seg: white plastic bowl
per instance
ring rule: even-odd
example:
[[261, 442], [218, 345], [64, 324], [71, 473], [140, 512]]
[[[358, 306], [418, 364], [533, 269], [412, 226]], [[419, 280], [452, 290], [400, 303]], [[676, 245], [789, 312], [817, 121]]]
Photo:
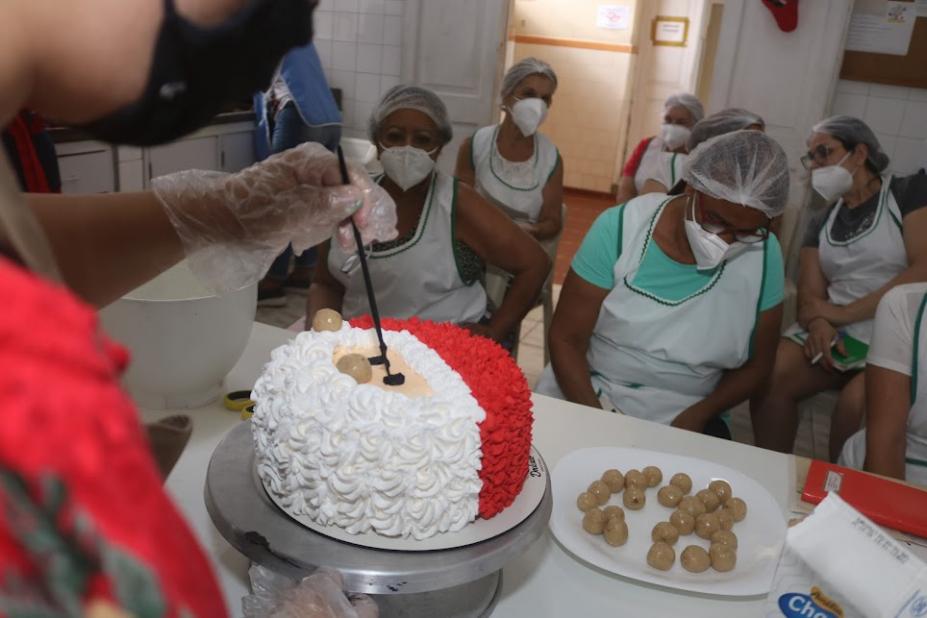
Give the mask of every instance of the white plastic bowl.
[[213, 402], [222, 392], [223, 379], [241, 356], [251, 332], [256, 310], [256, 283], [218, 298], [200, 284], [184, 261], [100, 311], [101, 323], [110, 337], [130, 349], [131, 363], [122, 383], [140, 407], [159, 409], [194, 408]]

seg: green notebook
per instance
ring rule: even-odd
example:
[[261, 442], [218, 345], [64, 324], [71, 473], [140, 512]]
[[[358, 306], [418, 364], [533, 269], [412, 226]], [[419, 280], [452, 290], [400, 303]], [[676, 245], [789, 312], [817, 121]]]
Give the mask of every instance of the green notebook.
[[844, 372], [861, 369], [865, 368], [869, 345], [858, 340], [848, 335], [843, 334], [842, 341], [847, 354], [844, 355], [839, 353], [832, 347], [833, 352], [832, 357], [834, 361], [834, 367], [839, 371]]

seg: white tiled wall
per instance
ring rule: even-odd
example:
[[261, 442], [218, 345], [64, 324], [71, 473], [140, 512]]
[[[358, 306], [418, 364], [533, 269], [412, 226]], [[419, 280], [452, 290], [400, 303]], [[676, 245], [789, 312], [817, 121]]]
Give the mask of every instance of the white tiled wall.
[[927, 89], [900, 87], [845, 80], [839, 80], [832, 107], [833, 114], [846, 114], [862, 118], [875, 132], [883, 148], [891, 159], [890, 171], [900, 174], [910, 174], [921, 168], [927, 168]]
[[330, 87], [342, 89], [345, 134], [349, 136], [366, 136], [366, 128], [369, 115], [382, 93], [399, 83], [401, 63], [401, 34], [404, 0], [322, 0], [315, 14], [315, 41]]

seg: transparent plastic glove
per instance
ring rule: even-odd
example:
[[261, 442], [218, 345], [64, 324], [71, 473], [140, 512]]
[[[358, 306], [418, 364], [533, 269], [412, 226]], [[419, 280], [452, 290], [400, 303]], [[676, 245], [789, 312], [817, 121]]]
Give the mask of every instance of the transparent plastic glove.
[[[275, 258], [291, 243], [298, 253], [329, 238], [340, 229], [351, 229], [345, 221], [352, 217], [360, 229], [365, 243], [388, 240], [396, 237], [395, 204], [384, 190], [372, 182], [363, 170], [350, 166], [351, 185], [342, 185], [336, 157], [319, 144], [307, 143], [269, 158], [235, 174], [195, 170], [180, 172], [155, 179], [151, 186], [163, 205], [183, 245], [190, 267], [203, 283], [218, 293], [241, 288], [254, 282], [264, 275]], [[353, 248], [353, 237], [340, 230], [337, 240], [348, 249]]]
[[331, 569], [321, 568], [298, 583], [254, 564], [249, 570], [254, 593], [243, 599], [243, 611], [245, 618], [377, 618], [379, 612], [375, 603], [365, 595], [352, 596], [349, 601], [342, 589], [342, 579], [340, 573]]

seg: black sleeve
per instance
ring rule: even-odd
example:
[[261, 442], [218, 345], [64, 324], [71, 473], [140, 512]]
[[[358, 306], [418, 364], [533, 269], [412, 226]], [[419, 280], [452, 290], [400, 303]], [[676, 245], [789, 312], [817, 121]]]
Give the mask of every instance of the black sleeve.
[[802, 248], [817, 248], [819, 245], [820, 234], [833, 207], [820, 210], [820, 212], [814, 213], [808, 223], [802, 244]]
[[893, 178], [891, 185], [891, 189], [903, 217], [913, 212], [922, 208], [927, 207], [927, 173], [922, 169], [918, 173], [905, 177]]

